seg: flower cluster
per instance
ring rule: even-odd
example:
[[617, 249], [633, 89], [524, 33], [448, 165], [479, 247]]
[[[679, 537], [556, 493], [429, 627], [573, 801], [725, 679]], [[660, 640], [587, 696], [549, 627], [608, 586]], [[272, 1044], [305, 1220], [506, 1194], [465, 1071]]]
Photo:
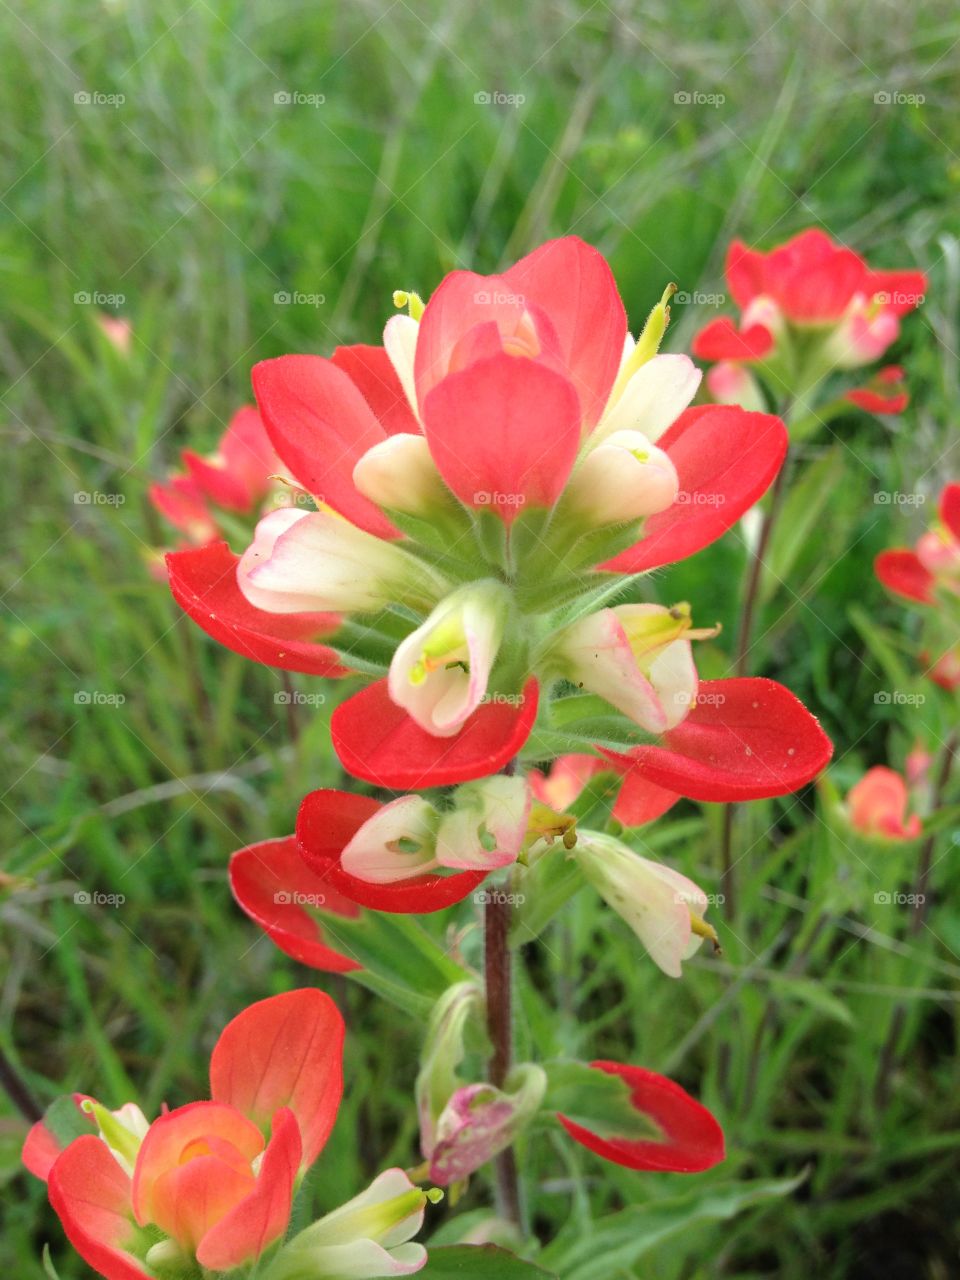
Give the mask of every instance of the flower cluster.
[[928, 624], [928, 644], [922, 656], [929, 677], [948, 691], [960, 688], [960, 644], [957, 639], [960, 592], [960, 483], [950, 483], [943, 488], [938, 505], [938, 518], [918, 540], [914, 548], [900, 547], [883, 551], [876, 558], [874, 568], [879, 581], [895, 595], [912, 603], [924, 606]]
[[[740, 309], [739, 322], [725, 316], [711, 321], [694, 338], [692, 349], [697, 358], [716, 363], [707, 376], [708, 389], [718, 402], [760, 407], [764, 399], [754, 374], [781, 398], [784, 392], [809, 388], [833, 371], [850, 371], [878, 361], [900, 334], [900, 318], [923, 303], [926, 286], [924, 273], [911, 270], [873, 270], [863, 258], [819, 229], [808, 229], [766, 254], [735, 240], [729, 247], [726, 263], [726, 278], [731, 297]], [[849, 390], [844, 398], [869, 412], [900, 413], [907, 403], [899, 367], [889, 366], [868, 387]]]
[[342, 1095], [343, 1020], [330, 998], [317, 990], [297, 990], [253, 1004], [226, 1025], [210, 1060], [210, 1099], [166, 1110], [150, 1123], [134, 1102], [114, 1111], [83, 1095], [59, 1100], [31, 1130], [22, 1152], [25, 1166], [48, 1185], [50, 1201], [76, 1251], [106, 1280], [144, 1280], [167, 1276], [236, 1274], [263, 1259], [258, 1275], [275, 1280], [306, 1274], [335, 1278], [412, 1274], [426, 1264], [426, 1250], [410, 1241], [420, 1228], [427, 1199], [398, 1168], [381, 1174], [367, 1191], [279, 1245], [290, 1223], [293, 1198], [307, 1169], [317, 1160], [333, 1128]]

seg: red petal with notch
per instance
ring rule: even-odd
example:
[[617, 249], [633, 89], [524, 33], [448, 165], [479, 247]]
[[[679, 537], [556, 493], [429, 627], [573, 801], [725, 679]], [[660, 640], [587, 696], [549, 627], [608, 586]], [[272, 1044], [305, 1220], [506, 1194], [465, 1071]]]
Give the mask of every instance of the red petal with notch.
[[319, 879], [358, 904], [375, 910], [405, 914], [425, 914], [446, 908], [462, 900], [478, 886], [488, 874], [487, 870], [456, 873], [451, 875], [426, 874], [392, 884], [373, 884], [341, 870], [340, 859], [344, 848], [359, 828], [380, 809], [379, 803], [368, 797], [360, 797], [349, 793], [326, 789], [309, 793], [301, 804], [297, 819], [297, 840], [301, 855]]
[[712, 320], [693, 339], [692, 354], [699, 359], [714, 361], [726, 360], [749, 361], [763, 359], [775, 346], [774, 337], [766, 327], [756, 323], [743, 330], [738, 329], [728, 316]]
[[215, 542], [200, 548], [168, 553], [165, 558], [171, 591], [178, 604], [206, 633], [229, 649], [249, 659], [284, 670], [333, 678], [350, 674], [330, 648], [315, 642], [314, 638], [334, 632], [340, 623], [337, 615], [325, 613], [275, 614], [256, 608], [247, 601], [237, 585], [236, 568], [239, 561], [226, 542]]
[[501, 276], [485, 276], [469, 271], [457, 270], [446, 275], [429, 300], [419, 325], [414, 366], [417, 400], [421, 407], [432, 388], [450, 374], [462, 367], [457, 350], [471, 330], [480, 325], [488, 335], [487, 325], [494, 325], [499, 333], [513, 334], [521, 322], [524, 308], [522, 299], [514, 296]]
[[252, 369], [252, 381], [260, 412], [277, 453], [302, 488], [364, 530], [382, 537], [394, 537], [398, 534], [377, 506], [361, 495], [353, 485], [352, 474], [357, 460], [370, 448], [385, 439], [387, 434], [350, 376], [330, 360], [314, 355], [290, 355], [261, 362]]
[[903, 412], [909, 404], [909, 393], [901, 392], [894, 395], [885, 395], [869, 388], [856, 388], [847, 391], [844, 398], [849, 402], [866, 412], [881, 415], [895, 415]]
[[834, 748], [817, 720], [790, 691], [775, 681], [755, 676], [700, 682], [697, 704], [682, 723], [662, 736], [662, 745], [640, 745], [624, 755], [603, 750], [603, 754], [621, 765], [629, 764], [652, 783], [695, 800], [724, 802], [759, 799], [788, 794], [810, 782], [827, 764]]
[[337, 347], [332, 356], [332, 363], [344, 371], [361, 393], [387, 435], [398, 433], [419, 434], [420, 428], [392, 362], [383, 347], [363, 344]]
[[578, 395], [587, 429], [599, 422], [618, 372], [627, 330], [627, 318], [614, 276], [601, 252], [577, 237], [570, 236], [548, 241], [511, 267], [502, 277], [513, 291], [522, 296], [526, 305], [537, 305], [548, 315], [556, 331], [566, 372]]
[[960, 483], [950, 483], [945, 486], [940, 497], [939, 508], [939, 517], [954, 538], [960, 541]]
[[765, 493], [783, 463], [789, 443], [787, 429], [778, 417], [733, 406], [698, 406], [685, 411], [656, 443], [668, 453], [678, 473], [680, 490], [675, 505], [647, 520], [642, 540], [599, 567], [622, 573], [642, 572], [686, 558], [716, 540]]
[[880, 582], [890, 591], [903, 598], [923, 604], [933, 604], [935, 579], [913, 551], [907, 548], [892, 548], [879, 553], [874, 559], [874, 571]]
[[197, 1248], [196, 1257], [202, 1267], [215, 1271], [226, 1271], [254, 1261], [274, 1242], [283, 1236], [289, 1223], [296, 1180], [301, 1161], [302, 1149], [300, 1130], [295, 1115], [287, 1108], [281, 1108], [272, 1119], [270, 1140], [263, 1154], [254, 1190], [205, 1233]]
[[303, 1168], [313, 1163], [326, 1142], [335, 1121], [342, 1094], [343, 1020], [331, 997], [315, 989], [301, 989], [271, 997], [247, 1007], [224, 1028], [211, 1055], [210, 1069], [211, 1097], [235, 1107], [266, 1132], [277, 1109], [288, 1106], [296, 1118], [303, 1141]]
[[338, 756], [345, 769], [355, 777], [391, 790], [406, 791], [457, 784], [497, 773], [515, 757], [529, 737], [538, 711], [538, 685], [531, 677], [517, 702], [486, 702], [477, 709], [454, 737], [439, 738], [426, 732], [389, 698], [387, 679], [373, 683], [336, 707], [331, 720], [331, 737]]
[[424, 431], [435, 463], [447, 485], [466, 506], [491, 510], [509, 524], [527, 507], [551, 507], [564, 488], [580, 445], [581, 406], [572, 384], [564, 377], [540, 363], [501, 352], [469, 364], [466, 368], [443, 379], [427, 396], [422, 405]]
[[[320, 877], [307, 866], [300, 854], [295, 835], [261, 842], [236, 851], [230, 858], [228, 874], [232, 893], [240, 908], [260, 926], [280, 949], [301, 963], [326, 972], [352, 972], [362, 967], [358, 962], [327, 945], [324, 924], [304, 908], [306, 903], [316, 904], [316, 910], [334, 917], [356, 918], [359, 913], [355, 903], [337, 893], [329, 881]], [[336, 940], [335, 926], [330, 930]]]
[[711, 1112], [673, 1081], [650, 1070], [609, 1061], [593, 1061], [592, 1068], [621, 1077], [631, 1089], [631, 1104], [663, 1130], [664, 1140], [641, 1140], [622, 1138], [605, 1138], [559, 1114], [558, 1119], [572, 1138], [602, 1158], [635, 1170], [692, 1173], [705, 1171], [725, 1159], [724, 1133]]
[[149, 1280], [149, 1274], [126, 1248], [135, 1238], [136, 1228], [132, 1219], [130, 1179], [117, 1162], [106, 1145], [98, 1136], [87, 1135], [75, 1140], [57, 1159], [49, 1173], [48, 1189], [50, 1201], [72, 1246], [93, 1269], [108, 1280]]

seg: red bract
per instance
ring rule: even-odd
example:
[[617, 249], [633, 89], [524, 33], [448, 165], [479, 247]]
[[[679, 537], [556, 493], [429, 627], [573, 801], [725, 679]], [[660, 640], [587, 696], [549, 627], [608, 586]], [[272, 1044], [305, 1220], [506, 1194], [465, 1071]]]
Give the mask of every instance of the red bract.
[[455, 737], [437, 738], [423, 730], [389, 698], [386, 681], [375, 682], [336, 708], [331, 721], [332, 742], [345, 769], [356, 777], [388, 789], [405, 790], [448, 785], [480, 778], [502, 770], [517, 754], [529, 736], [538, 712], [538, 684], [532, 678], [514, 701], [487, 702], [476, 710]]
[[960, 483], [950, 483], [942, 490], [938, 511], [938, 524], [919, 539], [914, 549], [894, 548], [880, 553], [875, 559], [874, 566], [877, 577], [891, 592], [911, 601], [928, 605], [934, 604], [937, 589], [960, 596]]
[[909, 403], [909, 395], [906, 389], [903, 372], [901, 366], [886, 366], [878, 371], [867, 387], [850, 389], [845, 395], [846, 400], [867, 412], [883, 415], [893, 415], [901, 413]]
[[836, 242], [820, 229], [808, 229], [768, 253], [752, 250], [740, 241], [733, 241], [728, 251], [726, 269], [727, 280], [733, 298], [742, 309], [760, 297], [771, 298], [787, 319], [798, 325], [823, 324], [838, 320], [858, 295], [901, 316], [920, 305], [926, 286], [926, 277], [920, 271], [874, 272], [862, 258], [849, 248]]
[[869, 770], [849, 792], [847, 798], [847, 812], [851, 826], [864, 834], [894, 839], [913, 839], [920, 835], [922, 828], [921, 818], [915, 814], [907, 818], [909, 792], [904, 778], [895, 771], [884, 766], [875, 766]]
[[206, 1270], [225, 1271], [252, 1263], [287, 1230], [296, 1181], [322, 1150], [334, 1122], [342, 1091], [343, 1021], [329, 997], [315, 990], [292, 991], [250, 1006], [226, 1026], [213, 1051], [210, 1070], [212, 1101], [193, 1103], [162, 1114], [141, 1136], [101, 1109], [95, 1111], [102, 1136], [84, 1135], [69, 1143], [49, 1169], [49, 1196], [69, 1239], [81, 1256], [108, 1280], [129, 1280], [153, 1274], [142, 1267], [149, 1249], [164, 1237]]
[[300, 855], [317, 878], [348, 899], [363, 906], [391, 913], [428, 913], [443, 909], [460, 901], [475, 889], [488, 874], [487, 870], [462, 872], [450, 875], [426, 874], [390, 884], [370, 882], [349, 874], [342, 869], [340, 861], [344, 849], [358, 830], [383, 807], [373, 799], [334, 790], [319, 790], [306, 795], [298, 811], [296, 837]]
[[705, 1171], [725, 1159], [724, 1135], [720, 1126], [709, 1110], [689, 1095], [683, 1088], [667, 1078], [645, 1069], [609, 1061], [596, 1061], [591, 1064], [594, 1069], [618, 1076], [630, 1087], [632, 1105], [662, 1132], [662, 1138], [649, 1140], [624, 1137], [603, 1137], [563, 1115], [557, 1117], [570, 1136], [583, 1146], [605, 1159], [635, 1170], [692, 1173]]
[[533, 793], [542, 802], [558, 812], [571, 807], [596, 773], [609, 770], [619, 774], [623, 780], [611, 815], [626, 827], [644, 825], [663, 815], [681, 798], [678, 793], [658, 786], [633, 769], [630, 763], [581, 754], [569, 754], [557, 758], [547, 777], [535, 769], [527, 776]]
[[235, 413], [219, 443], [216, 454], [204, 457], [190, 449], [181, 454], [186, 472], [174, 474], [167, 483], [151, 485], [149, 492], [150, 500], [159, 512], [192, 543], [202, 544], [218, 537], [216, 509], [249, 514], [268, 493], [279, 463], [257, 411], [252, 406], [244, 406]]
[[312, 871], [301, 857], [295, 835], [261, 842], [239, 850], [231, 856], [229, 867], [230, 886], [235, 899], [245, 913], [260, 926], [280, 949], [303, 964], [328, 972], [349, 972], [361, 968], [360, 964], [328, 943], [327, 931], [336, 943], [336, 917], [352, 919], [359, 915], [357, 904], [337, 893], [329, 882]]
[[697, 358], [710, 361], [749, 361], [761, 359], [772, 351], [776, 340], [763, 324], [754, 324], [744, 329], [738, 329], [728, 316], [713, 320], [696, 335], [692, 344], [692, 353]]
[[781, 419], [765, 414], [748, 412], [736, 406], [704, 406], [686, 410], [658, 441], [675, 466], [680, 484], [677, 500], [670, 508], [647, 519], [642, 540], [603, 565], [604, 569], [625, 573], [642, 572], [684, 559], [707, 546], [725, 533], [767, 490], [783, 462], [790, 440]]
[[184, 611], [206, 632], [226, 647], [247, 658], [285, 670], [332, 677], [349, 674], [331, 650], [315, 640], [336, 631], [340, 621], [336, 614], [324, 613], [277, 614], [258, 609], [249, 603], [239, 590], [236, 577], [237, 558], [223, 541], [206, 546], [167, 554], [166, 561], [171, 592]]
[[721, 802], [750, 800], [789, 794], [809, 782], [825, 767], [832, 753], [832, 745], [817, 721], [791, 692], [772, 680], [746, 677], [700, 682], [696, 704], [680, 724], [663, 735], [660, 745], [639, 745], [626, 754], [603, 751], [605, 757], [657, 786], [695, 800]]

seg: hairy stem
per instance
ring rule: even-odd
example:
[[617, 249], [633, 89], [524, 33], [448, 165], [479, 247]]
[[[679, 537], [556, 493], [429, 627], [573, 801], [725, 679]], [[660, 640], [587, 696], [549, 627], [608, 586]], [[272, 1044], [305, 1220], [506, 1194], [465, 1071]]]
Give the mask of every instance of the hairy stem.
[[[484, 909], [486, 1009], [488, 1032], [492, 1048], [489, 1070], [489, 1081], [497, 1088], [503, 1087], [510, 1069], [512, 1056], [512, 1012], [511, 959], [508, 940], [511, 908], [507, 895], [493, 890], [488, 894]], [[511, 1146], [496, 1157], [494, 1163], [496, 1181], [498, 1213], [519, 1228], [521, 1221], [519, 1181], [514, 1150]]]

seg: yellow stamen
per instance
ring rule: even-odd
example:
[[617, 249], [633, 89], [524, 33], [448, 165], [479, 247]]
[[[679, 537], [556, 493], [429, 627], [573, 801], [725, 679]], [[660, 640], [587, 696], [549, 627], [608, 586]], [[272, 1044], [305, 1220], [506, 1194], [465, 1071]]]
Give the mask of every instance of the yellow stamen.
[[398, 308], [407, 307], [409, 314], [414, 320], [419, 321], [426, 307], [419, 295], [414, 291], [396, 290], [393, 294], [393, 304]]

